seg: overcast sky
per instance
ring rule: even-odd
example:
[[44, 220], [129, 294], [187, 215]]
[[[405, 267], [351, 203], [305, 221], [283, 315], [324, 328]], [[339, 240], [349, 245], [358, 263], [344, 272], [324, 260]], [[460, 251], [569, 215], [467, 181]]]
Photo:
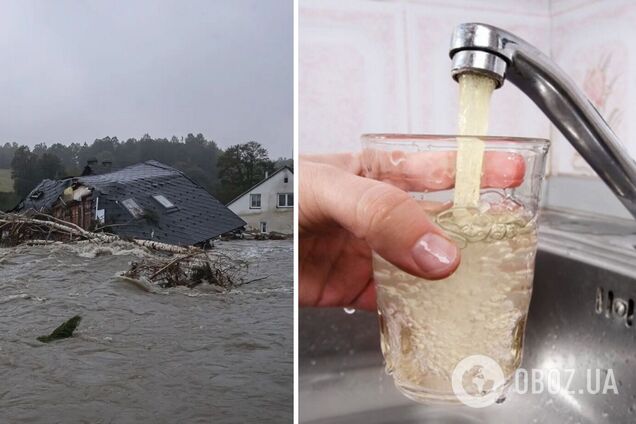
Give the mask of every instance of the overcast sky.
[[268, 148], [271, 158], [292, 156], [293, 130], [293, 13], [291, 0], [195, 0], [57, 1], [0, 0], [0, 142], [17, 142], [22, 144], [88, 142], [106, 136], [116, 136], [121, 140], [149, 133], [153, 137], [185, 136], [189, 132], [203, 134], [223, 147], [252, 140], [258, 141]]

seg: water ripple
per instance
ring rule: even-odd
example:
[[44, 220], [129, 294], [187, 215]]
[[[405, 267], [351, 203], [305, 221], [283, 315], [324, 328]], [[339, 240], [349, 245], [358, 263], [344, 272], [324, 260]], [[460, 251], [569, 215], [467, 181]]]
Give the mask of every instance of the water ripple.
[[[147, 290], [115, 275], [127, 268], [130, 262], [151, 253], [144, 249], [130, 249], [125, 245], [108, 248], [86, 244], [22, 247], [0, 250], [0, 310], [3, 318], [0, 322], [0, 409], [5, 422], [217, 422], [290, 422], [292, 415], [292, 342], [292, 285], [293, 249], [291, 241], [243, 242], [218, 243], [216, 248], [230, 255], [250, 261], [251, 279], [267, 275], [265, 279], [226, 294], [213, 293], [203, 287]], [[35, 338], [47, 333], [75, 314], [83, 316], [75, 338], [44, 345]]]

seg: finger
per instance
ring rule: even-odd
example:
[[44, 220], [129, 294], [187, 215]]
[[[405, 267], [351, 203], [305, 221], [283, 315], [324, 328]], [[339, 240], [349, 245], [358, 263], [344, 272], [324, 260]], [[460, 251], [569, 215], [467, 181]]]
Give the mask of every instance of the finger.
[[429, 279], [439, 279], [449, 276], [459, 265], [459, 252], [456, 246], [428, 219], [421, 206], [405, 192], [388, 184], [353, 175], [332, 166], [307, 162], [302, 165], [300, 178], [301, 192], [300, 213], [304, 220], [315, 224], [332, 222], [348, 230], [357, 237], [365, 240], [373, 250], [390, 262], [409, 273]]
[[526, 169], [524, 158], [518, 154], [510, 152], [486, 152], [484, 159], [484, 164], [482, 176], [481, 186], [487, 188], [506, 188], [517, 187], [523, 183]]
[[[386, 182], [400, 188], [405, 191], [419, 191], [423, 192], [449, 189], [454, 186], [456, 166], [456, 151], [450, 151], [406, 152], [402, 151], [385, 151], [374, 149], [365, 149], [362, 153], [363, 174], [367, 177]], [[519, 186], [523, 181], [525, 170], [525, 162], [522, 156], [511, 152], [498, 152], [493, 151], [485, 153], [483, 162], [481, 186], [485, 188], [506, 188]]]
[[300, 160], [316, 163], [320, 163], [330, 165], [349, 172], [353, 174], [360, 175], [361, 172], [360, 157], [357, 153], [335, 153], [337, 154], [319, 155], [301, 155]]

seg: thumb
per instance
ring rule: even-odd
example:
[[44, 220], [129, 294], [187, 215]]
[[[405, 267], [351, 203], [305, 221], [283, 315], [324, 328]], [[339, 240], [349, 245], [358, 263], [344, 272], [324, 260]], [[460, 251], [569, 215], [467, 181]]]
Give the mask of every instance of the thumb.
[[[404, 191], [385, 183], [357, 176], [329, 165], [314, 163], [306, 163], [301, 169], [301, 210], [301, 214], [326, 223], [331, 221], [348, 230], [357, 237], [365, 240], [374, 251], [387, 260], [408, 273], [428, 279], [439, 279], [447, 277], [458, 267], [460, 259], [459, 249], [427, 218], [421, 206]], [[320, 212], [313, 215], [312, 210]]]

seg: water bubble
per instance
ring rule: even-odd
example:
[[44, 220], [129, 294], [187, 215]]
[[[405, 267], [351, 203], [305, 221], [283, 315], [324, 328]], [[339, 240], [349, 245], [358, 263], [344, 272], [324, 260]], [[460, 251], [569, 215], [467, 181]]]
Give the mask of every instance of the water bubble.
[[357, 311], [353, 308], [344, 308], [344, 312], [348, 314], [353, 314]]

